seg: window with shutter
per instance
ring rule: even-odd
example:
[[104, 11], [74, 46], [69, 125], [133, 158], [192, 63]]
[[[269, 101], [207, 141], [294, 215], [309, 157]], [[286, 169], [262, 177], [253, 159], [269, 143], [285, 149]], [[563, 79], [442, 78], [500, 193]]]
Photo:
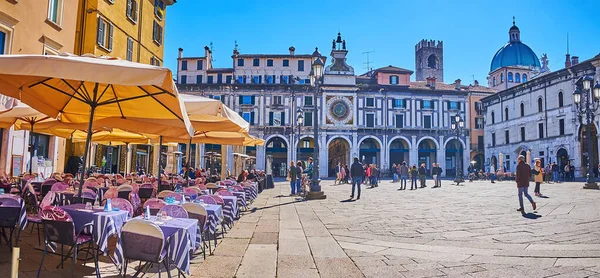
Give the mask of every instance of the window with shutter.
[[274, 112], [269, 112], [269, 126], [273, 126], [274, 122]]
[[105, 38], [105, 34], [106, 24], [102, 18], [100, 17], [98, 17], [98, 21], [97, 38], [97, 44], [100, 46], [104, 46]]
[[255, 112], [251, 112], [251, 118], [250, 125], [254, 125], [255, 121]]
[[127, 51], [126, 58], [128, 61], [132, 61], [133, 57], [133, 39], [129, 37], [127, 39]]
[[283, 110], [281, 113], [281, 126], [285, 126], [285, 113]]
[[255, 96], [251, 96], [251, 104], [254, 105], [255, 105]]

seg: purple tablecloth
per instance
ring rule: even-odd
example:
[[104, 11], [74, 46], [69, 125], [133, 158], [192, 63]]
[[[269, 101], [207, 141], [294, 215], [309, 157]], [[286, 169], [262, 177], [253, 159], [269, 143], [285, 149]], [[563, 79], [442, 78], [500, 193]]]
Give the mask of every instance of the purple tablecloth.
[[[156, 216], [152, 216], [148, 221], [153, 223], [160, 227], [168, 244], [168, 255], [171, 261], [182, 271], [189, 275], [190, 273], [190, 251], [195, 249], [196, 243], [196, 237], [198, 229], [198, 220], [194, 219], [175, 218], [171, 218], [168, 220], [158, 220]], [[120, 241], [119, 240], [115, 253], [115, 264], [122, 266], [124, 261], [123, 252]], [[141, 216], [136, 219], [143, 219]]]
[[101, 209], [92, 209], [92, 211], [84, 210], [86, 204], [72, 204], [74, 205], [61, 206], [73, 219], [77, 233], [85, 224], [94, 223], [93, 235], [99, 248], [99, 250], [107, 254], [107, 245], [109, 237], [114, 234], [119, 235], [122, 227], [128, 218], [128, 211], [115, 211], [105, 212]]
[[[27, 224], [27, 213], [25, 208], [25, 204], [24, 200], [20, 197], [15, 195], [9, 194], [1, 194], [0, 197], [0, 202], [2, 202], [2, 199], [11, 199], [16, 200], [19, 202], [20, 210], [20, 214], [18, 223], [21, 230], [24, 230]], [[5, 205], [0, 205], [0, 208], [2, 207]], [[13, 207], [11, 206], [4, 206], [6, 207]], [[0, 213], [1, 213], [1, 209], [0, 209]]]
[[223, 218], [223, 211], [221, 206], [220, 205], [210, 204], [202, 204], [202, 205], [206, 210], [208, 214], [208, 219], [209, 231], [213, 234], [215, 234], [217, 229], [219, 226]]
[[244, 192], [239, 191], [237, 192], [235, 191], [231, 193], [238, 198], [238, 203], [240, 207], [244, 207], [244, 209], [247, 205], [246, 198], [246, 193]]
[[230, 224], [231, 223], [235, 220], [239, 213], [237, 205], [237, 197], [235, 196], [222, 196], [220, 197], [224, 200], [223, 213], [224, 218], [228, 220]]

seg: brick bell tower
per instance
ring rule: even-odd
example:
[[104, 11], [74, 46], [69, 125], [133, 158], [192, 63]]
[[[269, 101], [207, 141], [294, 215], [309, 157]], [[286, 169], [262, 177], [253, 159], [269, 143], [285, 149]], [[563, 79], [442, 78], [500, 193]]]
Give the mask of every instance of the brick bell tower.
[[424, 39], [415, 45], [415, 59], [416, 81], [425, 81], [429, 77], [435, 77], [436, 82], [443, 82], [443, 41], [427, 40]]

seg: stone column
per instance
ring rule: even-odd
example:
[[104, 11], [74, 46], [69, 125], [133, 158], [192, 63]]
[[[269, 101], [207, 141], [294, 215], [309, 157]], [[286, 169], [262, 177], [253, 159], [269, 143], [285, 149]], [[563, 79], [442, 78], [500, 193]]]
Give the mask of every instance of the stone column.
[[257, 146], [256, 149], [256, 169], [261, 170], [265, 170], [265, 162], [266, 164], [265, 156], [265, 152], [266, 150], [264, 146]]
[[130, 144], [126, 146], [126, 151], [125, 165], [125, 169], [124, 174], [130, 173], [131, 172], [132, 164], [132, 150], [134, 146], [135, 145]]
[[470, 162], [471, 145], [467, 142], [470, 142], [470, 138], [471, 137], [467, 136], [465, 138], [465, 148], [463, 151], [463, 157], [462, 172], [466, 177], [468, 166], [469, 168]]
[[160, 165], [158, 165], [158, 161], [160, 156], [160, 145], [158, 144], [153, 144], [152, 146], [151, 144], [152, 151], [153, 149], [152, 154], [153, 154], [151, 159], [154, 161], [154, 166], [152, 170], [152, 173], [154, 176], [158, 176], [159, 175], [159, 171]]
[[411, 147], [409, 151], [409, 165], [417, 164], [418, 162], [418, 153], [417, 136], [413, 135], [412, 137], [411, 135]]
[[[389, 160], [391, 159], [387, 156], [389, 156], [388, 143], [388, 136], [386, 133], [383, 137], [383, 139], [381, 149], [381, 162], [379, 166], [379, 168], [382, 172], [385, 171], [384, 173], [388, 172], [389, 168], [390, 170], [389, 164]], [[387, 110], [384, 110], [386, 113], [387, 114]]]
[[197, 150], [199, 161], [199, 167], [201, 168], [206, 169], [204, 154], [205, 156], [205, 144], [197, 144]]
[[445, 157], [445, 153], [444, 136], [439, 136], [439, 140], [438, 142], [439, 146], [436, 153], [436, 159], [443, 171], [442, 173], [442, 177], [446, 177], [446, 167], [445, 162], [446, 164]]
[[319, 174], [320, 178], [324, 178], [328, 177], [328, 170], [329, 164], [327, 160], [328, 159], [328, 155], [327, 136], [325, 132], [320, 132], [319, 145]]

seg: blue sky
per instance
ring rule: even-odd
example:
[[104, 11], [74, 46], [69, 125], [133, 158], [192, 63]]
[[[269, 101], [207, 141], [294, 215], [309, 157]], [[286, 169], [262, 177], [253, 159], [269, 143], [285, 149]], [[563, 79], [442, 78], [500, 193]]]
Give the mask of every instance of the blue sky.
[[422, 39], [435, 39], [444, 41], [444, 82], [450, 83], [459, 78], [468, 85], [474, 79], [485, 85], [491, 60], [496, 51], [508, 41], [508, 32], [514, 15], [521, 32], [521, 39], [540, 56], [544, 53], [548, 55], [551, 71], [564, 67], [567, 32], [569, 36], [571, 55], [579, 56], [582, 61], [600, 53], [600, 20], [595, 13], [600, 9], [600, 0], [547, 1], [520, 0], [488, 1], [446, 1], [438, 0], [420, 1], [376, 0], [372, 1], [344, 0], [299, 1], [267, 0], [222, 0], [216, 1], [178, 0], [176, 4], [168, 8], [165, 45], [165, 65], [175, 71], [178, 47], [184, 48], [184, 56], [203, 56], [203, 47], [213, 42], [214, 67], [231, 67], [234, 41], [238, 42], [241, 53], [288, 53], [288, 46], [294, 46], [297, 53], [311, 53], [317, 45], [323, 54], [329, 55], [331, 43], [339, 30], [347, 43], [349, 64], [360, 74], [366, 72], [366, 56], [363, 52], [372, 51], [370, 58], [373, 68], [391, 65], [414, 70], [414, 45]]

